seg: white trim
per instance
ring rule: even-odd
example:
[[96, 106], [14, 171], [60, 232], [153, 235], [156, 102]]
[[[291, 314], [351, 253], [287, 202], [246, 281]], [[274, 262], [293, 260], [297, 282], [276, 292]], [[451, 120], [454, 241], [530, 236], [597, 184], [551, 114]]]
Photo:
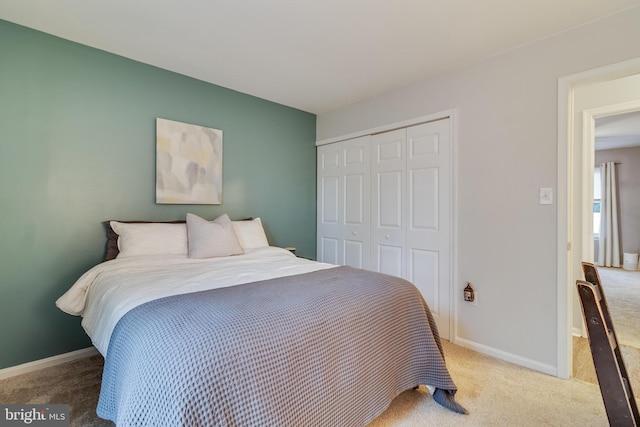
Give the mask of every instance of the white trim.
[[458, 295], [457, 288], [458, 280], [457, 233], [458, 227], [457, 178], [458, 170], [456, 166], [458, 163], [458, 131], [458, 120], [457, 109], [453, 109], [448, 112], [450, 120], [450, 209], [449, 217], [450, 229], [449, 241], [450, 254], [450, 293], [449, 297], [450, 329], [449, 334], [451, 343], [457, 344]]
[[572, 97], [574, 87], [598, 81], [605, 81], [634, 74], [640, 72], [640, 57], [630, 60], [560, 78], [558, 82], [558, 112], [557, 177], [558, 181], [557, 190], [557, 363], [557, 376], [563, 378], [570, 378], [572, 367], [572, 350], [571, 346], [572, 318], [572, 303], [569, 291], [572, 287], [573, 278], [569, 268], [572, 254], [571, 241], [573, 233], [571, 222], [573, 203], [572, 196], [573, 192], [571, 175], [572, 171], [573, 125], [573, 110]]
[[0, 380], [27, 373], [73, 361], [79, 359], [99, 354], [98, 350], [94, 346], [74, 351], [22, 364], [11, 367], [0, 369]]
[[572, 337], [577, 337], [588, 338], [588, 336], [586, 332], [586, 328], [584, 327], [580, 328], [572, 327]]
[[494, 348], [461, 338], [456, 338], [456, 345], [502, 360], [530, 369], [546, 374], [554, 376], [558, 376], [556, 367], [552, 365], [542, 363]]
[[[582, 125], [583, 129], [582, 140], [583, 153], [582, 166], [582, 208], [581, 212], [582, 216], [582, 259], [587, 262], [592, 262], [596, 261], [592, 257], [594, 253], [594, 241], [592, 203], [595, 160], [595, 119], [619, 114], [640, 111], [640, 99], [626, 102], [598, 107], [582, 111]], [[586, 336], [586, 330], [583, 324], [582, 336]]]
[[625, 113], [632, 112], [640, 111], [640, 100], [635, 100], [622, 103], [609, 105], [586, 110], [585, 111], [588, 115], [594, 119]]
[[[582, 246], [583, 260], [589, 262], [594, 262], [592, 257], [594, 253], [594, 242], [592, 205], [594, 172], [595, 162], [595, 120], [598, 118], [631, 112], [640, 111], [640, 99], [627, 102], [603, 106], [585, 110], [582, 113], [583, 136], [582, 141], [583, 150], [582, 181], [583, 202], [582, 213]], [[586, 330], [583, 325], [583, 336], [586, 336]]]
[[411, 126], [452, 117], [456, 110], [451, 109], [435, 113], [410, 119], [385, 125], [378, 126], [373, 128], [366, 129], [343, 135], [316, 141], [316, 146], [324, 145], [358, 137], [380, 133]]
[[570, 264], [571, 250], [571, 223], [570, 219], [572, 202], [568, 199], [572, 196], [570, 173], [570, 164], [572, 141], [571, 113], [573, 109], [571, 105], [571, 85], [573, 80], [568, 77], [559, 79], [558, 84], [558, 110], [557, 181], [557, 307], [557, 373], [559, 377], [566, 379], [570, 378], [572, 366], [572, 355], [570, 335], [572, 323], [571, 312], [571, 302], [569, 298], [569, 275], [568, 268]]
[[582, 206], [580, 211], [582, 219], [581, 222], [582, 256], [582, 260], [586, 262], [593, 262], [594, 247], [593, 236], [593, 206], [595, 151], [595, 119], [585, 109], [582, 114], [582, 143], [583, 151], [581, 172], [582, 190]]

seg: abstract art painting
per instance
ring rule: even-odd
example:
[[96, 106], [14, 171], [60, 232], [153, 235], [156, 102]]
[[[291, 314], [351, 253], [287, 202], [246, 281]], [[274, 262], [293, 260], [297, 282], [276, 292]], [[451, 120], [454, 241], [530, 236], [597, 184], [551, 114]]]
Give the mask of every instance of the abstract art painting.
[[222, 204], [222, 158], [223, 136], [222, 130], [210, 128], [158, 118], [156, 118], [156, 204]]

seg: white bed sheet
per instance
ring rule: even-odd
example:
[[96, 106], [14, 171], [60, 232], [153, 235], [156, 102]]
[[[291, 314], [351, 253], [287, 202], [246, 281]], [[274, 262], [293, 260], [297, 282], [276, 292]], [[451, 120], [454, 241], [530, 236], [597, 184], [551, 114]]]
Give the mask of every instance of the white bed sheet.
[[82, 275], [70, 289], [56, 301], [57, 307], [68, 314], [83, 316], [82, 325], [96, 347], [102, 355], [106, 355], [112, 331], [121, 317], [136, 306], [155, 299], [180, 294], [225, 287], [268, 279], [312, 272], [336, 266], [299, 258], [288, 251], [275, 247], [264, 247], [245, 250], [245, 255], [205, 259], [190, 259], [183, 256], [169, 255], [129, 257], [104, 262], [95, 266]]

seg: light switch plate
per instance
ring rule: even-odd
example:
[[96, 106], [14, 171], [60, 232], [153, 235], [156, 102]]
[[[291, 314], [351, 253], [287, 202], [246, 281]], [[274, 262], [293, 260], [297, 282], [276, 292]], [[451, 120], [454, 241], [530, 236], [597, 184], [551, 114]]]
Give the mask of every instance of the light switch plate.
[[553, 189], [551, 188], [540, 188], [539, 191], [539, 204], [543, 205], [548, 204], [548, 205], [553, 204]]

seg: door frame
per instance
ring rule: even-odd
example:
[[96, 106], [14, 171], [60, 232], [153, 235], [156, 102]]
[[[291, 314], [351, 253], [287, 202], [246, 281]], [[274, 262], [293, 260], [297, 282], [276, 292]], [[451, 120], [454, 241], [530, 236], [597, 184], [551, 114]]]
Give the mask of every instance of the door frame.
[[[581, 220], [580, 227], [581, 237], [581, 260], [596, 263], [593, 257], [595, 248], [593, 230], [593, 208], [592, 197], [594, 185], [595, 153], [595, 119], [631, 112], [640, 111], [640, 100], [633, 101], [591, 108], [582, 111], [582, 144], [583, 150], [581, 170], [581, 207], [579, 207]], [[577, 327], [572, 323], [572, 334], [587, 338], [587, 331], [584, 323]], [[570, 284], [583, 277], [570, 277]], [[572, 312], [576, 311], [576, 307], [572, 307]]]
[[[557, 376], [566, 379], [570, 378], [572, 373], [572, 318], [573, 308], [572, 291], [579, 277], [575, 277], [570, 267], [575, 250], [582, 254], [585, 249], [584, 238], [585, 231], [584, 218], [580, 221], [584, 224], [573, 224], [573, 215], [576, 209], [583, 209], [583, 206], [576, 206], [574, 194], [585, 191], [586, 182], [575, 182], [572, 176], [575, 166], [573, 156], [577, 144], [585, 144], [586, 135], [579, 141], [574, 141], [573, 130], [574, 123], [573, 92], [576, 87], [592, 83], [606, 81], [640, 73], [640, 57], [630, 60], [563, 77], [558, 80], [558, 89], [557, 186]], [[593, 161], [593, 146], [590, 155], [586, 152], [581, 158], [583, 173], [580, 181], [584, 180], [586, 162]], [[577, 232], [581, 234], [583, 243], [580, 247], [571, 247]], [[596, 115], [605, 113], [595, 112]]]

